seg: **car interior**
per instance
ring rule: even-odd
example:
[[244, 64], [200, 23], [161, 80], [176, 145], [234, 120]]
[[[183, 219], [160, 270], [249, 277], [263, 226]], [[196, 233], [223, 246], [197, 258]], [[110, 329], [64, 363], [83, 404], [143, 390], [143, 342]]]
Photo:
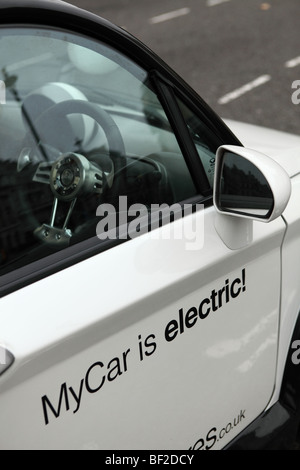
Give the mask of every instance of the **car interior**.
[[[197, 192], [171, 125], [145, 71], [123, 55], [107, 46], [73, 34], [54, 30], [16, 27], [8, 29], [2, 28], [0, 34], [2, 56], [0, 66], [0, 79], [4, 91], [0, 106], [0, 162], [1, 238], [0, 273], [4, 273], [85, 239], [96, 235], [97, 206], [108, 202], [116, 207], [120, 196], [127, 196], [127, 206], [138, 203], [150, 208], [152, 204], [173, 204], [196, 196]], [[215, 149], [202, 141], [193, 128], [194, 143], [212, 184]]]

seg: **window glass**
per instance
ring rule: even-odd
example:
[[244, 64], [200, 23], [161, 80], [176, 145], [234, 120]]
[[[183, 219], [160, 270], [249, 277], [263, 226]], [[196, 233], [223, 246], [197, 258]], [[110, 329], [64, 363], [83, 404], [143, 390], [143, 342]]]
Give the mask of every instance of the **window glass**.
[[127, 197], [127, 206], [141, 204], [148, 208], [153, 204], [175, 203], [197, 195], [195, 188], [176, 139], [156, 94], [151, 87], [146, 72], [119, 52], [98, 42], [79, 36], [54, 30], [29, 28], [1, 28], [0, 33], [0, 236], [1, 243], [0, 262], [0, 275], [88, 238], [96, 235], [99, 219], [97, 210], [100, 204], [112, 204], [116, 209], [120, 196]]

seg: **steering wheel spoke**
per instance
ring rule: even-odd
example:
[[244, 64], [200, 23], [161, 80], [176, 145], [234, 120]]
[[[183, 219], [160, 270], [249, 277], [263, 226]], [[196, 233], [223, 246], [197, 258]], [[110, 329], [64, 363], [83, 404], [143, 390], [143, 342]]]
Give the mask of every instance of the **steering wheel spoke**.
[[70, 229], [64, 228], [53, 227], [47, 224], [43, 224], [43, 225], [39, 227], [34, 231], [34, 235], [41, 241], [53, 246], [62, 248], [68, 246], [72, 237], [72, 232]]
[[50, 177], [52, 166], [52, 164], [51, 163], [43, 162], [38, 165], [38, 166], [32, 179], [33, 179], [33, 181], [41, 183], [50, 184]]
[[72, 232], [67, 226], [68, 224], [77, 200], [78, 199], [73, 199], [71, 203], [64, 222], [62, 228], [55, 226], [55, 221], [57, 210], [59, 200], [55, 197], [54, 199], [51, 216], [50, 224], [44, 224], [36, 229], [34, 233], [36, 237], [43, 241], [56, 246], [59, 244], [62, 247], [68, 245], [70, 240], [72, 236]]

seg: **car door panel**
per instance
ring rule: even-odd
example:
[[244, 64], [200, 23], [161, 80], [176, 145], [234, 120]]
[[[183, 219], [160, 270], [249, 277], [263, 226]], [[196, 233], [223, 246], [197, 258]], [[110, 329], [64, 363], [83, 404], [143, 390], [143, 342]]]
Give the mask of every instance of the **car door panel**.
[[[1, 431], [1, 448], [95, 448], [200, 449], [221, 448], [246, 427], [268, 404], [274, 387], [276, 363], [280, 289], [280, 248], [286, 225], [281, 218], [269, 224], [254, 222], [254, 241], [246, 249], [234, 251], [227, 249], [214, 228], [216, 212], [211, 208], [185, 218], [185, 223], [195, 223], [195, 216], [204, 222], [204, 247], [196, 251], [186, 250], [185, 240], [154, 240], [149, 233], [34, 284], [3, 299], [6, 312], [13, 311], [22, 299], [31, 303], [31, 312], [25, 319], [19, 307], [13, 317], [7, 314], [1, 338], [16, 355], [15, 368], [3, 378], [0, 408], [6, 426]], [[15, 323], [19, 325], [19, 334], [15, 334]]]

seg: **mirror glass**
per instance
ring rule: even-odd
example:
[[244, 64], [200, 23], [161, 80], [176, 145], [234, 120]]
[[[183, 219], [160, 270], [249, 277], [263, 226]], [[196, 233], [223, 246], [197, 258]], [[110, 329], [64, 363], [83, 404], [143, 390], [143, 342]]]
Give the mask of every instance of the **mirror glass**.
[[244, 215], [261, 218], [267, 218], [273, 208], [274, 203], [274, 199], [272, 191], [265, 177], [257, 167], [250, 161], [239, 155], [229, 152], [224, 152], [220, 180], [220, 185], [217, 198], [219, 209], [228, 212], [238, 213]]

